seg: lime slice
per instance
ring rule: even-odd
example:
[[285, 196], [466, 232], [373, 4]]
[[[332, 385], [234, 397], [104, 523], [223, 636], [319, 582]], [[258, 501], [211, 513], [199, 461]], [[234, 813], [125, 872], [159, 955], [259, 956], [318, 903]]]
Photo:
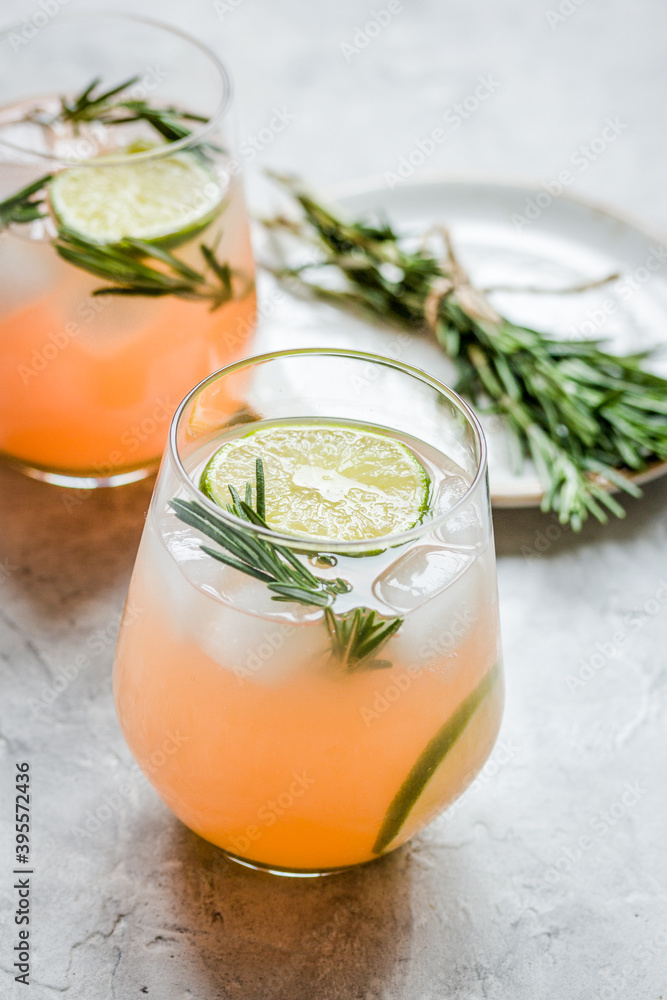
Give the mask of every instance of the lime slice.
[[422, 464], [411, 450], [395, 438], [359, 427], [320, 423], [275, 425], [259, 429], [225, 444], [214, 454], [201, 476], [200, 489], [222, 507], [231, 500], [227, 485], [232, 484], [243, 494], [246, 482], [254, 483], [257, 457], [263, 460], [266, 483], [266, 522], [273, 528], [287, 534], [343, 541], [374, 539], [409, 529], [419, 521], [428, 505], [430, 479]]
[[57, 174], [49, 184], [50, 205], [59, 223], [89, 240], [102, 244], [116, 244], [125, 236], [167, 246], [175, 246], [186, 241], [207, 226], [221, 208], [224, 192], [214, 175], [190, 152], [154, 159], [104, 164], [101, 156], [97, 165], [68, 168]]

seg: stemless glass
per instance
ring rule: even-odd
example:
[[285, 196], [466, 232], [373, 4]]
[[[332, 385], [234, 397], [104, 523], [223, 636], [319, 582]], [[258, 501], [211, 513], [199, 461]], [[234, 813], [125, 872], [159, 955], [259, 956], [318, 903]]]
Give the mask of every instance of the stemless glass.
[[[117, 713], [130, 750], [161, 797], [185, 824], [240, 863], [281, 874], [315, 876], [365, 862], [400, 846], [458, 797], [483, 766], [497, 737], [503, 704], [494, 548], [487, 483], [485, 442], [476, 416], [454, 392], [425, 373], [392, 360], [361, 353], [322, 349], [274, 353], [241, 361], [206, 379], [188, 395], [175, 415], [139, 551], [117, 649], [114, 682]], [[290, 536], [240, 520], [198, 492], [199, 473], [223, 441], [292, 422], [369, 428], [405, 444], [427, 469], [431, 482], [428, 509], [410, 529], [390, 536], [349, 542]], [[212, 541], [176, 518], [170, 500], [198, 500], [208, 515], [245, 537], [264, 538], [282, 546], [322, 579], [342, 578], [349, 585], [332, 606], [337, 616], [363, 606], [401, 625], [370, 661], [353, 670], [334, 654], [322, 609], [274, 601], [266, 584], [210, 557], [200, 547]]]
[[[230, 123], [231, 86], [227, 73], [215, 55], [189, 36], [147, 19], [115, 14], [41, 14], [0, 33], [0, 455], [32, 476], [66, 486], [116, 485], [141, 478], [157, 466], [176, 405], [194, 383], [243, 354], [254, 327], [256, 305], [248, 223]], [[127, 84], [106, 101], [94, 104], [99, 95]]]

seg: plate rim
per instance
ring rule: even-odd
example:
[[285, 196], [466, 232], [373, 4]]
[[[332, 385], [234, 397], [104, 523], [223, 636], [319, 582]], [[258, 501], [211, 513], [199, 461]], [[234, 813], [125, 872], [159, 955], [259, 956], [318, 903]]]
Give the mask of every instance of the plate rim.
[[[471, 176], [457, 173], [436, 170], [424, 172], [420, 177], [404, 182], [394, 190], [403, 190], [430, 186], [452, 186], [456, 184], [478, 187], [496, 187], [511, 190], [524, 190], [540, 193], [543, 189], [540, 181], [515, 175], [475, 174]], [[641, 219], [631, 213], [595, 199], [566, 190], [553, 200], [559, 202], [564, 200], [571, 202], [579, 207], [590, 209], [632, 228], [653, 240], [657, 240], [667, 245], [667, 230], [653, 229]], [[381, 190], [384, 183], [382, 174], [376, 173], [327, 184], [318, 189], [318, 193], [331, 200], [340, 200]]]

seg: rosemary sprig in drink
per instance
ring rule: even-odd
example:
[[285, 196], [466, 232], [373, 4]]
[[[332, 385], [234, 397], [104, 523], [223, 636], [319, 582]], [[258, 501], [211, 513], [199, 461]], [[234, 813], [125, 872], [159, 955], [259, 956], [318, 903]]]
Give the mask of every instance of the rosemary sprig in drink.
[[[203, 261], [201, 270], [197, 271], [168, 251], [151, 243], [127, 237], [117, 243], [109, 245], [90, 240], [61, 225], [51, 243], [58, 254], [76, 267], [111, 283], [92, 292], [93, 296], [110, 295], [160, 297], [169, 295], [186, 300], [210, 302], [210, 312], [234, 298], [232, 270], [228, 264], [217, 259], [215, 253], [216, 248], [202, 243], [199, 248]], [[43, 194], [39, 196], [50, 179], [49, 174], [0, 204], [0, 228], [13, 222], [23, 223], [46, 217]], [[146, 260], [154, 261], [163, 268], [149, 265]]]
[[[93, 290], [93, 296], [108, 295], [161, 297], [170, 296], [193, 301], [208, 301], [212, 312], [233, 298], [232, 271], [228, 264], [219, 262], [215, 256], [215, 248], [201, 243], [199, 247], [204, 266], [201, 271], [197, 271], [166, 250], [141, 240], [126, 238], [114, 245], [103, 245], [89, 240], [61, 226], [53, 245], [59, 255], [73, 265], [114, 284]], [[148, 265], [147, 259], [163, 265], [163, 269]]]
[[50, 179], [52, 175], [46, 175], [0, 203], [0, 229], [8, 226], [12, 223], [24, 224], [46, 216], [43, 209], [44, 199], [43, 190]]
[[124, 124], [143, 119], [170, 142], [184, 138], [191, 134], [191, 130], [183, 122], [205, 122], [207, 118], [175, 107], [155, 107], [143, 101], [120, 96], [140, 80], [139, 76], [135, 76], [103, 93], [95, 93], [101, 84], [101, 78], [96, 78], [76, 97], [70, 100], [61, 97], [61, 109], [55, 120], [70, 123], [76, 128], [79, 124], [96, 122], [107, 126]]
[[[316, 255], [305, 266], [279, 268], [276, 273], [332, 304], [359, 310], [373, 319], [399, 325], [412, 332], [427, 331], [457, 364], [461, 379], [456, 387], [482, 406], [502, 416], [525, 454], [533, 458], [544, 488], [543, 511], [556, 510], [560, 520], [578, 530], [589, 514], [606, 522], [608, 510], [622, 518], [624, 510], [608, 489], [615, 486], [636, 497], [642, 492], [624, 473], [642, 469], [651, 461], [667, 459], [667, 381], [645, 370], [646, 352], [623, 356], [604, 349], [602, 340], [566, 341], [512, 322], [496, 313], [482, 292], [473, 287], [455, 255], [448, 233], [441, 231], [445, 250], [441, 260], [426, 246], [411, 250], [389, 224], [373, 225], [358, 221], [347, 221], [317, 202], [295, 178], [277, 177], [303, 210], [299, 220], [279, 216], [264, 222], [269, 228], [293, 235]], [[329, 287], [317, 279], [327, 269], [344, 279], [341, 288]]]
[[374, 659], [369, 662], [369, 657], [399, 629], [404, 619], [399, 618], [387, 619], [379, 615], [375, 610], [367, 608], [356, 608], [346, 613], [336, 615], [328, 605], [324, 610], [325, 619], [332, 641], [333, 652], [342, 662], [346, 663], [349, 671], [369, 666], [376, 668], [392, 667], [391, 661]]
[[[91, 239], [60, 222], [51, 243], [57, 253], [71, 264], [106, 281], [109, 285], [92, 291], [93, 295], [143, 296], [152, 297], [172, 296], [186, 300], [209, 302], [211, 312], [234, 298], [233, 280], [235, 275], [228, 263], [218, 260], [216, 253], [217, 245], [199, 244], [202, 261], [200, 270], [190, 266], [158, 243], [128, 237], [112, 242]], [[22, 224], [49, 217], [46, 207], [48, 185], [59, 183], [49, 173], [0, 203], [0, 229], [13, 223]], [[210, 221], [204, 217], [202, 229]], [[241, 289], [241, 296], [250, 289]]]
[[[380, 648], [401, 626], [403, 618], [383, 618], [375, 610], [363, 607], [338, 615], [332, 608], [337, 595], [348, 592], [350, 586], [342, 579], [326, 580], [314, 576], [289, 548], [235, 526], [216, 517], [202, 503], [175, 498], [170, 501], [170, 506], [181, 521], [200, 531], [219, 545], [219, 550], [202, 544], [203, 552], [231, 567], [265, 583], [273, 593], [272, 600], [298, 603], [310, 607], [318, 607], [324, 609], [324, 620], [330, 636], [332, 653], [344, 666], [348, 672], [391, 666], [388, 661], [374, 658]], [[231, 502], [226, 505], [228, 511], [240, 520], [269, 529], [264, 517], [265, 478], [262, 459], [256, 460], [255, 507], [252, 506], [252, 486], [247, 482], [244, 499], [232, 485], [229, 485]]]

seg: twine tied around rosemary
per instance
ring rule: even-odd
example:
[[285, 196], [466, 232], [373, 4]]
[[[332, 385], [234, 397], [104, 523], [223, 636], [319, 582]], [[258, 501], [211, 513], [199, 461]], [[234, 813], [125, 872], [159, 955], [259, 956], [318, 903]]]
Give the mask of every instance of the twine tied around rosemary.
[[441, 266], [443, 274], [436, 277], [432, 282], [424, 303], [424, 315], [427, 326], [431, 332], [435, 332], [441, 302], [453, 295], [462, 310], [478, 322], [489, 322], [495, 324], [501, 322], [501, 317], [490, 304], [483, 291], [473, 286], [467, 273], [456, 256], [449, 231], [445, 226], [439, 226], [431, 230], [425, 237], [435, 234], [441, 237], [444, 243], [445, 251]]

